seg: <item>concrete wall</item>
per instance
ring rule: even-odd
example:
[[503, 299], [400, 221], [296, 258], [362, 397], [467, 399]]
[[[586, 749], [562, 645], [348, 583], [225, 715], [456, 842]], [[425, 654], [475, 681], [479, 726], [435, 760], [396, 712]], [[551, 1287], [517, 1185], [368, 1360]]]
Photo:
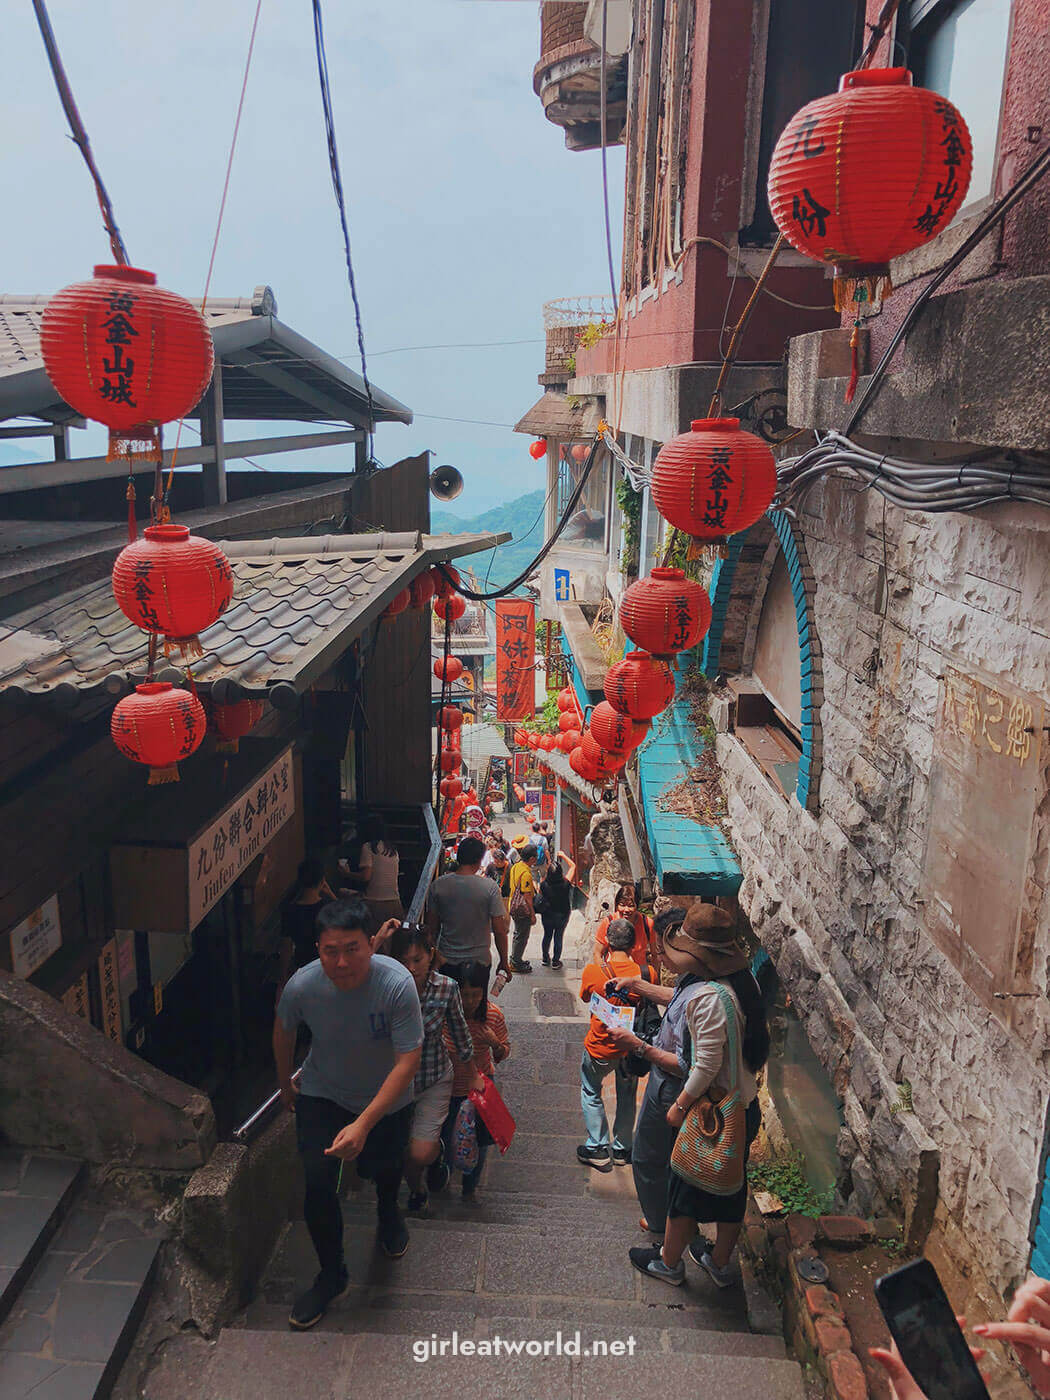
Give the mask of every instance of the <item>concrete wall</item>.
[[[934, 1215], [950, 1251], [983, 1271], [998, 1292], [1016, 1283], [1026, 1270], [1031, 1209], [1040, 1189], [1040, 1163], [1050, 1072], [1048, 981], [1050, 973], [1050, 801], [1046, 798], [1050, 743], [1043, 741], [1041, 799], [1036, 805], [1023, 891], [1019, 890], [1021, 942], [1029, 945], [1026, 995], [990, 1003], [976, 994], [927, 931], [931, 890], [926, 871], [936, 730], [945, 668], [978, 673], [1050, 702], [1050, 513], [1012, 507], [970, 515], [933, 516], [886, 507], [878, 497], [831, 481], [812, 493], [801, 521], [816, 582], [814, 615], [824, 653], [823, 765], [819, 809], [810, 814], [775, 792], [734, 738], [723, 733], [718, 742], [733, 829], [745, 873], [740, 902], [778, 966], [815, 1048], [843, 1098], [847, 1128], [840, 1141], [852, 1208], [865, 1213], [888, 1203], [902, 1211], [916, 1243]], [[891, 1112], [904, 1079], [912, 1084], [914, 1112]], [[734, 593], [731, 609], [748, 612], [752, 602], [745, 584]]]
[[57, 1001], [21, 979], [0, 971], [0, 1137], [15, 1146], [56, 1150], [93, 1163], [136, 1168], [181, 1171], [191, 1170], [205, 1162], [215, 1143], [216, 1131], [211, 1103], [206, 1096], [156, 1070], [69, 1012]]

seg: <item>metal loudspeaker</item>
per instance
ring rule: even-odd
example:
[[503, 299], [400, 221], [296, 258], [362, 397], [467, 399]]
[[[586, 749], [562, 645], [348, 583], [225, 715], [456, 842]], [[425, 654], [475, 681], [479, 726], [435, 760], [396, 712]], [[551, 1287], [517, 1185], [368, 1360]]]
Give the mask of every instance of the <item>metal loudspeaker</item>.
[[436, 468], [429, 477], [430, 489], [436, 499], [449, 502], [459, 496], [463, 490], [464, 482], [462, 475], [459, 470], [447, 464]]

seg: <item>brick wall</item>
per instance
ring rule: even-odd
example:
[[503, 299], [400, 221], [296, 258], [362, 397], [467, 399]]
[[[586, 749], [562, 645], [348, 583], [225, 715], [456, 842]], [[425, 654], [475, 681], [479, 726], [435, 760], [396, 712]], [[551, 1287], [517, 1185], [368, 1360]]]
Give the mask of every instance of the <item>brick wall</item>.
[[546, 357], [545, 366], [547, 374], [570, 370], [570, 360], [575, 353], [577, 344], [583, 329], [581, 326], [561, 326], [548, 329], [546, 333]]
[[541, 10], [541, 57], [555, 49], [584, 38], [584, 23], [587, 7], [586, 0], [547, 0]]

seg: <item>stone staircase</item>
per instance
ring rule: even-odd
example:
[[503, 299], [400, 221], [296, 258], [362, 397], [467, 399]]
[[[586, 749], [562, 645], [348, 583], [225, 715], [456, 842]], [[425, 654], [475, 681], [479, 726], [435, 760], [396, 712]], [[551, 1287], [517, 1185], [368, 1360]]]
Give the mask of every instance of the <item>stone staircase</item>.
[[[345, 1203], [345, 1249], [353, 1287], [316, 1328], [307, 1334], [290, 1332], [287, 1319], [292, 1298], [316, 1273], [316, 1260], [302, 1221], [289, 1223], [256, 1298], [214, 1342], [186, 1334], [169, 1341], [141, 1391], [146, 1400], [277, 1400], [307, 1394], [329, 1400], [350, 1395], [460, 1400], [465, 1393], [494, 1397], [544, 1395], [556, 1400], [606, 1400], [646, 1390], [745, 1400], [803, 1400], [802, 1375], [768, 1313], [765, 1334], [753, 1330], [754, 1302], [741, 1285], [722, 1292], [689, 1260], [686, 1285], [676, 1289], [642, 1276], [627, 1262], [627, 1246], [643, 1242], [629, 1167], [601, 1175], [575, 1162], [580, 1126], [578, 1078], [584, 1015], [541, 1020], [536, 1013], [556, 987], [575, 991], [579, 974], [568, 961], [564, 975], [541, 969], [535, 949], [536, 974], [515, 979], [499, 1002], [509, 1022], [513, 1055], [497, 1073], [501, 1090], [517, 1120], [518, 1132], [505, 1160], [492, 1150], [476, 1204], [463, 1204], [457, 1183], [432, 1200], [428, 1217], [409, 1220], [411, 1244], [402, 1260], [390, 1261], [376, 1247], [374, 1201], [369, 1185], [351, 1191]], [[506, 1342], [533, 1345], [514, 1356], [462, 1355], [462, 1342], [492, 1342], [497, 1334]], [[445, 1340], [446, 1354], [420, 1362], [413, 1346]]]
[[125, 1205], [108, 1205], [89, 1194], [84, 1164], [64, 1157], [0, 1149], [0, 1397], [6, 1400], [106, 1400], [127, 1354], [146, 1305], [163, 1234], [147, 1213]]

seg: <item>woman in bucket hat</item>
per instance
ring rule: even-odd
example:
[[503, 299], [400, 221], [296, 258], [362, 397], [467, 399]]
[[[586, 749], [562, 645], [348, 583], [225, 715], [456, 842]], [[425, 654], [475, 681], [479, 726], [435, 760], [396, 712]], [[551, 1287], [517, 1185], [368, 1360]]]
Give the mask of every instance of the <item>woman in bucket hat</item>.
[[[747, 952], [735, 936], [733, 915], [712, 904], [696, 903], [688, 912], [671, 908], [655, 921], [663, 960], [677, 975], [673, 990], [632, 979], [628, 989], [667, 1005], [663, 1023], [652, 1048], [628, 1033], [624, 1043], [644, 1055], [652, 1064], [636, 1130], [632, 1162], [636, 1189], [651, 1233], [665, 1238], [662, 1246], [630, 1249], [631, 1263], [649, 1276], [677, 1285], [685, 1279], [683, 1255], [694, 1234], [697, 1220], [717, 1222], [717, 1241], [712, 1249], [703, 1239], [693, 1242], [689, 1252], [721, 1288], [735, 1281], [727, 1266], [740, 1233], [746, 1202], [746, 1184], [731, 1197], [717, 1196], [690, 1185], [670, 1172], [670, 1156], [688, 1107], [709, 1090], [724, 1090], [731, 1076], [727, 1014], [715, 985], [727, 988], [733, 1013], [738, 1019], [736, 1078], [745, 1104], [748, 1147], [757, 1133], [760, 1119], [754, 1075], [768, 1057], [769, 1037], [759, 989], [751, 973]], [[684, 1058], [687, 1035], [692, 1048], [691, 1064]]]

